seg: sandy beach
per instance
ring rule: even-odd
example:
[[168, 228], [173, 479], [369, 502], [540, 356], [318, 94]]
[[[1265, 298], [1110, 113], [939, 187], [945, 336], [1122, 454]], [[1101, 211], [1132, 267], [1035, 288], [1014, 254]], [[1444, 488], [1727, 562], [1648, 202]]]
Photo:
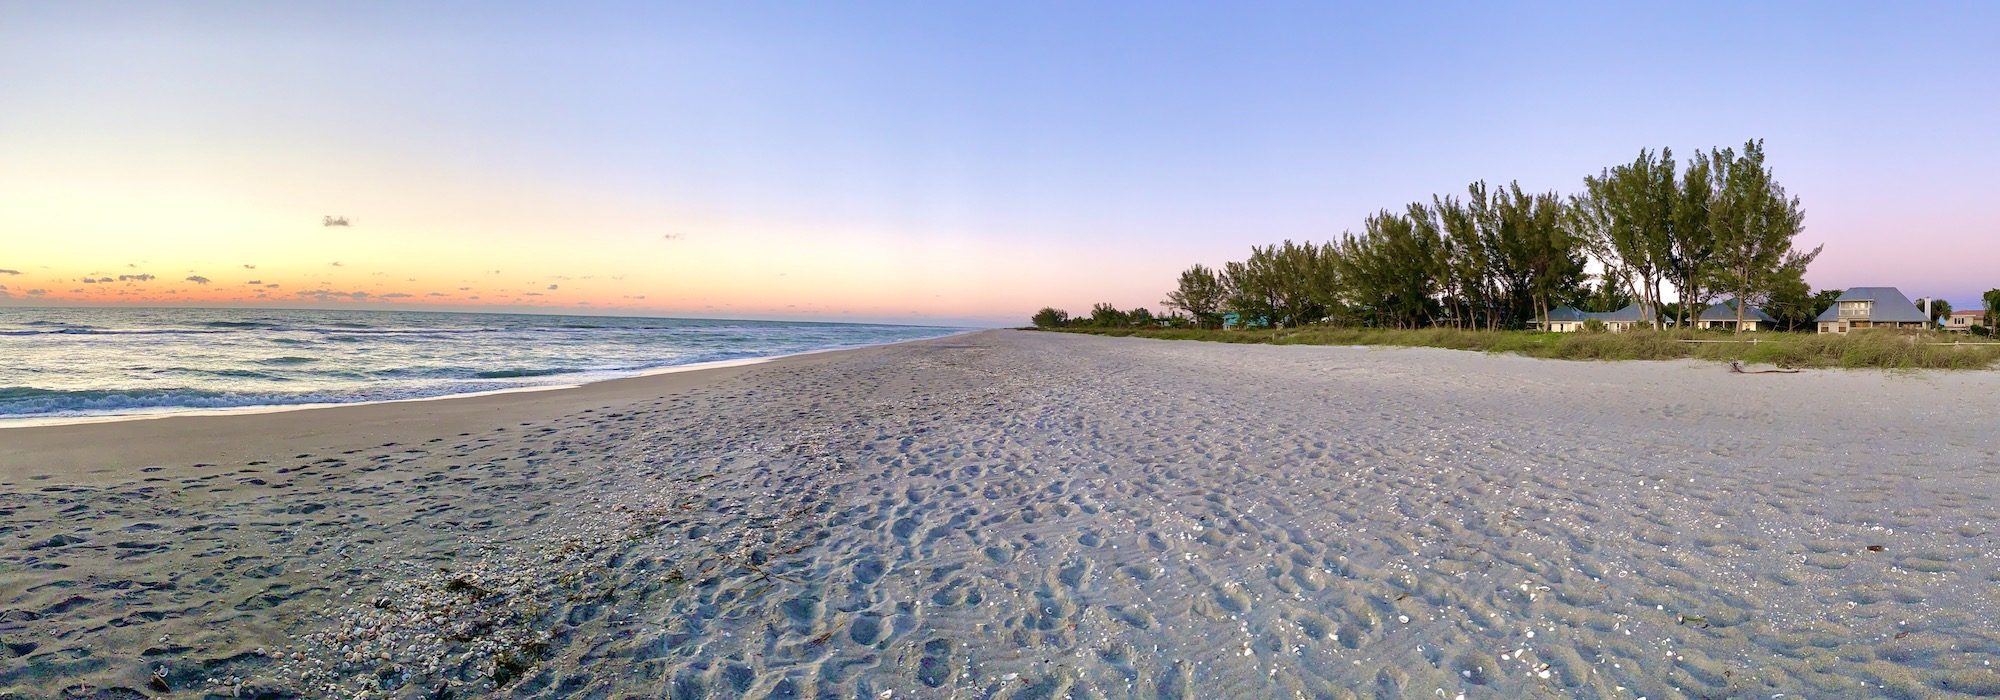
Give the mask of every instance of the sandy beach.
[[1014, 331], [991, 332], [533, 393], [258, 414], [0, 430], [0, 698], [275, 697], [1438, 698], [2000, 697], [2000, 572], [1994, 551], [2000, 520], [2000, 374], [1842, 371], [1736, 376], [1717, 363], [1567, 362], [1438, 350], [1232, 345]]

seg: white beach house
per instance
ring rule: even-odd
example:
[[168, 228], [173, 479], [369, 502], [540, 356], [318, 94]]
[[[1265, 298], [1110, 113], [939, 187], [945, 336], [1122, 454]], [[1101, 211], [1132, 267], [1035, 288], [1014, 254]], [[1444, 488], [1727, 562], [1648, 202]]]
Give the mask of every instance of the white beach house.
[[[1697, 317], [1697, 328], [1705, 330], [1737, 330], [1738, 317], [1734, 299], [1710, 306]], [[1751, 305], [1745, 309], [1742, 331], [1769, 330], [1775, 328], [1776, 320], [1757, 307]]]
[[[1620, 332], [1636, 326], [1646, 325], [1646, 320], [1641, 312], [1638, 304], [1634, 303], [1620, 310], [1611, 312], [1585, 312], [1570, 306], [1557, 307], [1549, 312], [1546, 330], [1553, 332], [1574, 332], [1584, 330], [1587, 322], [1596, 321], [1602, 323], [1607, 331]], [[1530, 321], [1530, 328], [1543, 330], [1541, 321]]]
[[1819, 333], [1846, 333], [1853, 330], [1884, 329], [1901, 329], [1920, 330], [1930, 326], [1925, 314], [1898, 289], [1891, 287], [1858, 287], [1845, 290], [1835, 303], [1817, 318]]
[[1957, 310], [1952, 312], [1941, 327], [1942, 330], [1960, 332], [1970, 332], [1973, 326], [1984, 326], [1986, 313], [1982, 308], [1974, 310]]

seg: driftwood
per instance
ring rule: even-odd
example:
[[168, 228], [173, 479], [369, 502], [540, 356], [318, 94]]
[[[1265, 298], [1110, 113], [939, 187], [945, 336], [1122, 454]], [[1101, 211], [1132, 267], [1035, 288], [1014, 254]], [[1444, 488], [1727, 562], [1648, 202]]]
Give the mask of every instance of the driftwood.
[[1744, 369], [1743, 363], [1739, 360], [1733, 360], [1730, 367], [1731, 373], [1742, 374], [1786, 373], [1799, 373], [1801, 370], [1793, 369], [1781, 369], [1759, 370], [1752, 371]]

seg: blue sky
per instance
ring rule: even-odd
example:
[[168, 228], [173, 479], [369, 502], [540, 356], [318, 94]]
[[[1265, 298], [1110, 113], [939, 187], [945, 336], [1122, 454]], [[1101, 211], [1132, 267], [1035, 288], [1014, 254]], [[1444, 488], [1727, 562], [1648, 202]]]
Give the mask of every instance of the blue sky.
[[[491, 4], [56, 4], [0, 6], [0, 79], [10, 96], [0, 124], [0, 185], [33, 186], [37, 202], [0, 202], [0, 238], [38, 242], [0, 253], [0, 268], [83, 275], [103, 250], [134, 246], [135, 228], [192, 241], [177, 268], [296, 233], [272, 227], [280, 202], [311, 223], [334, 208], [374, 227], [350, 242], [265, 246], [271, 258], [425, 259], [397, 271], [417, 296], [493, 266], [532, 280], [604, 272], [607, 282], [556, 302], [662, 313], [1017, 323], [1038, 306], [1155, 305], [1181, 267], [1240, 258], [1253, 243], [1334, 237], [1373, 212], [1486, 179], [1560, 191], [1646, 147], [1709, 148], [1763, 137], [1780, 181], [1805, 201], [1808, 245], [1827, 244], [1808, 280], [1821, 287], [1883, 285], [1968, 303], [1999, 282], [2000, 206], [1990, 194], [1989, 154], [2000, 151], [1999, 4], [1780, 3], [1339, 5], [1335, 4], [577, 4], [554, 8]], [[159, 222], [154, 192], [200, 202]]]

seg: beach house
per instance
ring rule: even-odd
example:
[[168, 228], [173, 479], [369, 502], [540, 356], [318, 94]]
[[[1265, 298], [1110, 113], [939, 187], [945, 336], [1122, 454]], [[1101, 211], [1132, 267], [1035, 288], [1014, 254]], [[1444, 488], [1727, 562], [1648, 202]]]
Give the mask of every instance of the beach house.
[[1620, 332], [1636, 326], [1646, 325], [1646, 321], [1637, 303], [1633, 303], [1620, 310], [1611, 312], [1585, 312], [1569, 306], [1563, 306], [1550, 310], [1545, 329], [1540, 321], [1530, 321], [1531, 328], [1553, 332], [1572, 332], [1584, 330], [1589, 321], [1596, 321], [1602, 323], [1607, 331]]
[[1979, 309], [1973, 310], [1958, 310], [1951, 313], [1941, 326], [1941, 330], [1960, 332], [1970, 332], [1973, 326], [1984, 326], [1986, 311]]
[[1833, 305], [1817, 318], [1819, 333], [1846, 333], [1853, 330], [1890, 329], [1921, 330], [1929, 326], [1926, 315], [1898, 289], [1891, 287], [1858, 287], [1845, 290]]
[[[1708, 306], [1697, 318], [1697, 328], [1704, 330], [1737, 330], [1738, 317], [1734, 299]], [[1769, 330], [1775, 328], [1776, 320], [1755, 306], [1750, 306], [1745, 309], [1742, 331]]]

